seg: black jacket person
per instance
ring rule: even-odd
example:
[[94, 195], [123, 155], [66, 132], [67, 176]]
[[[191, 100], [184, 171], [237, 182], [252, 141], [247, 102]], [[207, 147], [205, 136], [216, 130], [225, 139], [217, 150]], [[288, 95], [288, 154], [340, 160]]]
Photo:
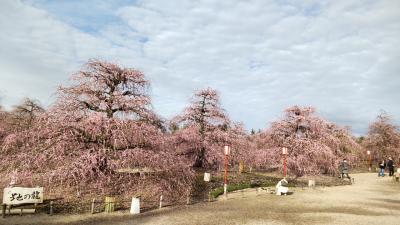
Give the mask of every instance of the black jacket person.
[[393, 161], [391, 157], [390, 156], [387, 162], [387, 166], [389, 170], [389, 176], [393, 176], [394, 172], [394, 165]]

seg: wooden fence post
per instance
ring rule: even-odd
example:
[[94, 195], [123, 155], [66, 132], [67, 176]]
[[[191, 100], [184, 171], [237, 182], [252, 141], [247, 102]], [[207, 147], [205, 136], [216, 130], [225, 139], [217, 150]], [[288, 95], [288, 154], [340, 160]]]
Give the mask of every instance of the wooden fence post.
[[161, 209], [163, 205], [163, 195], [160, 196], [159, 208]]
[[6, 214], [5, 216], [6, 212], [6, 204], [3, 204], [2, 207], [2, 217], [5, 218]]
[[114, 212], [115, 206], [115, 197], [106, 197], [105, 204], [105, 212], [109, 213]]
[[211, 190], [210, 192], [209, 190], [208, 197], [208, 201], [211, 202], [212, 200]]
[[190, 205], [190, 193], [187, 197], [187, 201], [186, 204], [189, 205]]
[[53, 214], [53, 201], [50, 201], [50, 208], [49, 213], [51, 217]]
[[245, 165], [243, 161], [241, 161], [239, 162], [239, 166], [238, 170], [239, 174], [243, 173], [245, 170]]
[[95, 198], [93, 198], [91, 204], [91, 214], [94, 214], [95, 200]]

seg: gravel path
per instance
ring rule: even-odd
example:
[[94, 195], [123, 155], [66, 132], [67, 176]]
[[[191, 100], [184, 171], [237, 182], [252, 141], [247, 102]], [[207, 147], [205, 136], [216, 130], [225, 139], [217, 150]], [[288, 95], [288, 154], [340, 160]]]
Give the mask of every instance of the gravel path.
[[114, 213], [110, 215], [105, 214], [60, 216], [34, 215], [15, 216], [0, 220], [0, 224], [64, 224], [75, 225], [79, 224], [120, 225], [132, 224], [149, 225], [165, 225], [169, 224], [178, 225], [206, 225], [224, 224], [228, 225], [239, 224], [257, 225], [266, 224], [302, 224], [306, 225], [317, 224], [354, 224], [366, 225], [371, 224], [400, 225], [400, 183], [394, 183], [390, 177], [378, 178], [376, 174], [368, 174], [354, 174], [355, 184], [351, 185], [325, 188], [307, 189], [295, 189], [292, 195], [280, 196], [264, 193], [257, 194], [252, 190], [230, 194], [229, 200], [222, 200], [211, 203], [169, 208], [144, 213], [138, 216], [132, 216], [126, 213]]

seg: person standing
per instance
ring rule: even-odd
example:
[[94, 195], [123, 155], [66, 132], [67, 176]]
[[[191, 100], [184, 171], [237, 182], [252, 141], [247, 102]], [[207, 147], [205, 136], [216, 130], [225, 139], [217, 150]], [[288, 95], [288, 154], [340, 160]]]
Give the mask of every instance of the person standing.
[[387, 162], [387, 166], [389, 170], [389, 176], [393, 176], [394, 174], [394, 166], [393, 161], [391, 157], [389, 157]]
[[385, 169], [386, 165], [385, 160], [381, 160], [379, 164], [380, 171], [379, 172], [378, 176], [380, 176], [384, 177], [385, 175]]
[[345, 177], [349, 179], [350, 181], [351, 179], [349, 175], [349, 165], [346, 159], [343, 159], [343, 160], [340, 164], [339, 168], [341, 173], [341, 178], [344, 179]]

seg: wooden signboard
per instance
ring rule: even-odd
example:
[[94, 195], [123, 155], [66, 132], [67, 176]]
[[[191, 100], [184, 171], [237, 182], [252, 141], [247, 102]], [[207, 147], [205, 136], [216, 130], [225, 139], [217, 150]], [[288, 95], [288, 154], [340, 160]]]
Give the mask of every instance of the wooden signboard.
[[5, 188], [3, 194], [3, 204], [12, 205], [24, 204], [29, 203], [43, 203], [43, 187], [29, 188], [17, 187], [13, 187], [11, 188]]

